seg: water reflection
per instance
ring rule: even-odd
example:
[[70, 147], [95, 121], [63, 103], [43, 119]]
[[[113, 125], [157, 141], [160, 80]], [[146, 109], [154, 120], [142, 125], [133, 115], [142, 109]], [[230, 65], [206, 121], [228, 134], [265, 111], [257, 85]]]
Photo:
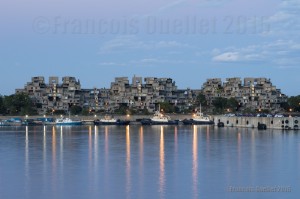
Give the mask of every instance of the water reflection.
[[178, 139], [177, 126], [175, 126], [174, 129], [174, 148], [176, 156], [177, 158], [178, 148]]
[[159, 158], [160, 171], [159, 176], [159, 191], [161, 195], [160, 199], [161, 198], [164, 198], [165, 180], [165, 157], [164, 140], [164, 130], [163, 126], [161, 126], [160, 137], [160, 141]]
[[285, 184], [292, 186], [293, 191], [289, 193], [267, 193], [272, 198], [297, 198], [300, 191], [295, 187], [298, 181], [297, 166], [299, 166], [299, 148], [300, 138], [299, 133], [291, 131], [287, 133], [275, 129], [273, 133], [268, 130], [263, 132], [256, 129], [230, 128], [218, 128], [203, 126], [139, 126], [135, 125], [130, 127], [106, 126], [54, 127], [50, 126], [26, 127], [1, 127], [0, 174], [2, 181], [0, 185], [0, 198], [29, 198], [33, 199], [44, 198], [89, 198], [93, 199], [104, 198], [235, 198], [260, 198], [262, 193], [230, 193], [225, 189], [231, 185], [257, 185], [264, 184], [268, 185]]
[[[56, 170], [56, 130], [54, 126], [52, 128], [52, 162], [53, 172], [57, 171]], [[61, 128], [61, 133], [62, 131], [62, 126]]]
[[108, 128], [109, 127], [105, 126], [105, 147], [104, 152], [105, 150], [105, 157], [107, 161], [109, 150], [108, 149], [109, 145], [108, 138]]
[[[210, 130], [210, 126], [208, 125], [207, 125], [206, 130], [206, 152], [207, 158], [210, 158], [210, 132], [211, 134]], [[200, 129], [200, 134], [201, 132], [201, 127]]]
[[251, 129], [251, 170], [254, 175], [254, 172], [256, 172], [255, 168], [256, 168], [255, 162], [257, 161], [256, 158], [257, 154], [256, 156], [256, 145], [255, 130], [253, 129]]
[[[52, 189], [54, 196], [57, 192], [57, 164], [56, 160], [57, 162], [56, 155], [56, 129], [53, 125], [52, 130]], [[61, 128], [61, 133], [62, 131], [62, 126]]]
[[28, 176], [28, 174], [29, 166], [28, 168], [29, 162], [29, 150], [28, 146], [29, 142], [28, 133], [28, 126], [26, 126], [25, 142], [25, 166], [26, 176]]
[[93, 127], [89, 126], [88, 131], [89, 132], [88, 135], [88, 154], [89, 164], [89, 168], [91, 168], [92, 164], [92, 128]]
[[192, 156], [193, 162], [192, 169], [193, 187], [193, 196], [194, 198], [198, 198], [198, 138], [197, 127], [195, 124], [193, 127], [193, 133]]
[[[94, 129], [94, 165], [95, 171], [98, 167], [98, 126], [95, 126]], [[92, 135], [90, 138], [91, 144], [92, 142]], [[92, 147], [91, 145], [91, 149], [92, 151]]]
[[63, 171], [63, 164], [64, 152], [64, 148], [63, 143], [64, 145], [63, 134], [63, 129], [61, 126], [60, 135], [60, 167], [61, 171], [60, 176], [64, 176], [62, 175]]
[[241, 134], [242, 133], [238, 132], [237, 137], [237, 154], [238, 152], [237, 157], [238, 155], [237, 160], [238, 169], [240, 172], [241, 164]]
[[[99, 178], [98, 171], [99, 173], [98, 166], [98, 126], [94, 126], [94, 146], [93, 148], [92, 141], [92, 126], [90, 126], [89, 131], [89, 157], [90, 161], [94, 160], [93, 167], [94, 167], [93, 171], [92, 169], [90, 170], [91, 178], [95, 180], [93, 182], [94, 186], [94, 187], [98, 187]], [[91, 163], [90, 163], [91, 165], [93, 164]]]
[[140, 151], [139, 155], [140, 159], [139, 158], [140, 164], [140, 175], [144, 174], [143, 173], [143, 168], [144, 158], [143, 160], [144, 156], [144, 145], [143, 130], [143, 126], [140, 127], [139, 136], [140, 140], [139, 141], [139, 146], [140, 150], [139, 153]]
[[[109, 141], [108, 126], [105, 126], [104, 129], [104, 171], [105, 171], [104, 175], [105, 181], [109, 181], [109, 175], [110, 171], [109, 162]], [[107, 189], [106, 185], [108, 184], [104, 184], [105, 191]], [[95, 141], [96, 139], [96, 133], [95, 135]], [[95, 154], [97, 150], [95, 148]]]
[[141, 126], [139, 132], [139, 150], [140, 148], [139, 153], [139, 172], [140, 190], [141, 194], [143, 192], [144, 180], [144, 137], [143, 126]]
[[130, 147], [130, 132], [129, 125], [127, 125], [126, 128], [126, 188], [127, 198], [130, 198], [128, 194], [130, 193], [131, 189], [131, 161], [130, 152], [131, 154]]
[[[46, 126], [44, 126], [43, 129], [43, 169], [44, 169], [43, 173], [46, 174], [47, 168], [47, 143], [46, 130]], [[46, 181], [47, 180], [46, 177], [46, 175], [44, 180]]]

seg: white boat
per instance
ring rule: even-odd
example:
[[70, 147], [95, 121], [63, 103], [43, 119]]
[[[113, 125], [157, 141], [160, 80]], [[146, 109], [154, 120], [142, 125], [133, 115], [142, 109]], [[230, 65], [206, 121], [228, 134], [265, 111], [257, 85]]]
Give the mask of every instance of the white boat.
[[185, 124], [204, 124], [202, 125], [209, 124], [214, 124], [214, 122], [210, 120], [209, 116], [206, 116], [202, 113], [201, 108], [201, 103], [200, 106], [199, 110], [197, 110], [197, 111], [193, 118], [189, 119], [186, 119], [182, 121], [184, 125]]
[[114, 117], [107, 115], [105, 115], [104, 118], [99, 119], [101, 120], [98, 119], [94, 121], [94, 124], [97, 125], [127, 125], [131, 122], [129, 121], [122, 120], [118, 119], [115, 119]]
[[169, 116], [165, 115], [158, 110], [156, 112], [155, 110], [154, 116], [149, 119], [145, 119], [141, 120], [141, 124], [144, 125], [177, 125], [179, 121], [177, 120], [171, 120], [171, 118]]
[[58, 118], [60, 119], [56, 119], [55, 124], [58, 125], [82, 125], [82, 121], [75, 121], [69, 118]]

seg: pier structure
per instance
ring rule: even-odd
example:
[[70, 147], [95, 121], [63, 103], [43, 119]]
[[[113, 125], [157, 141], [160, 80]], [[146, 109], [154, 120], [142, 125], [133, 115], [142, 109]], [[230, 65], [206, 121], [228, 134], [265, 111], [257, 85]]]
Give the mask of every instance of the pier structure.
[[259, 124], [265, 124], [266, 128], [275, 129], [284, 129], [288, 130], [292, 129], [296, 130], [300, 128], [299, 127], [300, 118], [296, 117], [238, 117], [218, 116], [212, 116], [212, 119], [215, 123], [215, 125], [219, 125], [217, 124], [221, 122], [224, 124], [224, 127], [237, 127], [254, 128], [258, 128]]

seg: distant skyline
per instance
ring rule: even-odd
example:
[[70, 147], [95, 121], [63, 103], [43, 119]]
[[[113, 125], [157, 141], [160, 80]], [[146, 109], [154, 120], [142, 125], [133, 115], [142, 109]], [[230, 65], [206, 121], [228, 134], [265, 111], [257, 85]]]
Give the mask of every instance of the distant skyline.
[[290, 96], [300, 94], [300, 65], [300, 36], [300, 1], [294, 0], [271, 0], [261, 1], [255, 0], [248, 2], [240, 0], [169, 0], [149, 2], [143, 0], [113, 1], [79, 0], [75, 2], [70, 0], [47, 0], [43, 1], [29, 0], [25, 2], [18, 0], [1, 2], [0, 23], [1, 27], [0, 36], [0, 94], [4, 95], [13, 94], [16, 88], [21, 88], [34, 76], [44, 76], [46, 80], [50, 76], [73, 76], [80, 79], [83, 88], [101, 87], [109, 87], [114, 78], [120, 76], [137, 76], [170, 77], [174, 79], [179, 88], [200, 88], [207, 78], [246, 77], [264, 77], [271, 78], [273, 84], [284, 93]]

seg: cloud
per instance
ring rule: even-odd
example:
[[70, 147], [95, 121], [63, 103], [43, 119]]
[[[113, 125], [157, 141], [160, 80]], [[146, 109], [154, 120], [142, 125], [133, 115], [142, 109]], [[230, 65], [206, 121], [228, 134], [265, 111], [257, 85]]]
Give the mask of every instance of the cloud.
[[208, 7], [214, 7], [223, 5], [228, 2], [233, 0], [175, 0], [177, 1], [173, 1], [164, 5], [158, 9], [158, 13], [164, 13], [168, 11], [171, 11], [175, 9], [184, 9], [184, 10], [188, 8]]
[[179, 6], [187, 1], [188, 0], [175, 0], [177, 1], [172, 1], [172, 2], [167, 4], [163, 6], [158, 9], [160, 11], [165, 11], [171, 9], [172, 9]]
[[102, 62], [97, 64], [100, 66], [123, 66], [126, 64], [122, 63], [110, 62]]
[[219, 55], [213, 57], [213, 61], [222, 62], [234, 62], [239, 60], [240, 58], [239, 53], [237, 52], [226, 52], [224, 53], [223, 53]]
[[270, 42], [266, 42], [262, 44], [252, 45], [237, 48], [235, 47], [229, 47], [222, 49], [213, 49], [211, 52], [212, 57], [212, 61], [217, 62], [237, 62], [252, 63], [257, 62], [268, 63], [268, 65], [271, 65], [283, 67], [284, 66], [290, 68], [291, 66], [295, 67], [299, 67], [300, 59], [298, 55], [300, 54], [300, 43], [293, 40], [277, 40]]
[[177, 41], [151, 41], [139, 40], [137, 36], [133, 35], [128, 35], [124, 36], [118, 36], [111, 40], [105, 42], [101, 47], [98, 54], [102, 54], [118, 52], [130, 51], [143, 50], [172, 49], [172, 51], [176, 50], [177, 49], [186, 48], [190, 46], [187, 44], [181, 43]]
[[196, 61], [189, 60], [175, 59], [171, 59], [155, 58], [142, 58], [144, 59], [137, 60], [133, 60], [129, 63], [131, 64], [144, 65], [159, 65], [164, 64], [168, 65], [185, 64], [194, 64], [195, 62]]
[[266, 35], [272, 35], [270, 36], [277, 35], [286, 36], [290, 37], [291, 35], [296, 36], [299, 34], [300, 24], [300, 1], [298, 0], [283, 0], [279, 5], [277, 12], [268, 18], [267, 23], [269, 23], [271, 27], [271, 31]]

